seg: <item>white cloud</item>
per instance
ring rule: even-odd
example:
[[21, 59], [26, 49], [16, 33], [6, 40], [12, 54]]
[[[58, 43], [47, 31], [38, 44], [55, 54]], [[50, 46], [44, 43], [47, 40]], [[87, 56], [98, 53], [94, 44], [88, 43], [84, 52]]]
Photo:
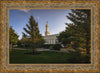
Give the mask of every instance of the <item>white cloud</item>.
[[30, 11], [30, 9], [18, 9], [21, 11], [27, 12], [26, 13]]

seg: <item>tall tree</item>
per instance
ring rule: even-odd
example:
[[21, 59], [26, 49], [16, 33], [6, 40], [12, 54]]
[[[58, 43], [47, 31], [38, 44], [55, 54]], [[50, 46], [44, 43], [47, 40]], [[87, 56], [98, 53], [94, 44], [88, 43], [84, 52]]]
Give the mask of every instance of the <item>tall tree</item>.
[[[32, 48], [33, 49], [33, 54], [36, 47], [37, 45], [39, 46], [40, 45], [40, 42], [42, 45], [44, 42], [42, 35], [41, 35], [38, 27], [38, 23], [35, 21], [34, 17], [32, 16], [29, 18], [29, 25], [28, 24], [26, 24], [27, 28], [23, 28], [26, 33], [23, 32], [23, 34], [25, 37], [28, 37], [29, 41], [33, 44], [31, 46], [34, 46]], [[27, 34], [26, 33], [27, 33]]]
[[9, 37], [10, 49], [14, 48], [13, 47], [13, 45], [17, 44], [18, 40], [19, 35], [18, 37], [18, 35], [12, 27], [12, 25], [9, 29]]
[[[84, 42], [83, 35], [82, 35], [77, 32], [81, 32], [76, 30], [77, 28], [79, 30], [76, 25], [75, 25], [71, 23], [72, 24], [66, 24], [67, 26], [65, 31], [61, 32], [59, 36], [58, 35], [58, 40], [65, 46], [69, 44], [71, 47], [71, 43], [75, 42], [73, 43], [76, 45], [73, 45], [73, 48], [77, 50], [78, 50], [78, 47], [82, 47], [84, 45], [80, 45]], [[77, 33], [78, 33], [78, 34], [77, 35]]]
[[[88, 10], [84, 9], [86, 10], [82, 9], [72, 9], [71, 11], [73, 12], [69, 13], [70, 14], [66, 17], [71, 21], [73, 22], [71, 23], [66, 23], [67, 26], [65, 31], [59, 34], [61, 35], [58, 37], [59, 40], [66, 43], [67, 44], [73, 42], [74, 42], [74, 48], [78, 49], [76, 48], [80, 47], [85, 48], [87, 52], [88, 55], [90, 52], [90, 31], [91, 17], [90, 18], [91, 15], [90, 10], [86, 9]], [[63, 33], [63, 37], [62, 35]]]
[[87, 10], [85, 9], [86, 10], [82, 9], [76, 9], [71, 11], [73, 12], [68, 14], [70, 15], [66, 17], [71, 20], [74, 24], [75, 25], [77, 26], [77, 29], [74, 29], [78, 31], [77, 32], [76, 34], [79, 35], [75, 37], [79, 37], [79, 36], [83, 38], [85, 42], [84, 49], [85, 47], [88, 55], [90, 52], [90, 31], [91, 17], [91, 12], [88, 8]]

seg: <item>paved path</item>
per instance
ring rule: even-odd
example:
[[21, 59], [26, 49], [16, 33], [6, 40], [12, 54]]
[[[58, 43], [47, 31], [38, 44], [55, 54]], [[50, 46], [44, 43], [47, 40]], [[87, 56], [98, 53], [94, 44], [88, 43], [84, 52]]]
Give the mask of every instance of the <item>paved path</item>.
[[[49, 51], [60, 52], [69, 52], [69, 50], [64, 51], [60, 51], [47, 49], [37, 49], [37, 51]], [[28, 49], [20, 48], [14, 48], [12, 49], [21, 50], [26, 50]]]
[[67, 51], [59, 51], [55, 50], [45, 49], [39, 49], [36, 51], [49, 51], [60, 52], [69, 52]]

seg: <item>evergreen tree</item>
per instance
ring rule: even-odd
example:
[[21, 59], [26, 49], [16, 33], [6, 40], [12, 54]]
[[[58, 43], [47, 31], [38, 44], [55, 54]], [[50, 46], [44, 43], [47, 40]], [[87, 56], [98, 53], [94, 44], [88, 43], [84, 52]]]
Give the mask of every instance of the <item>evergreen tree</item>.
[[[24, 37], [27, 37], [29, 39], [29, 41], [27, 41], [28, 42], [31, 44], [29, 45], [33, 49], [33, 54], [36, 47], [42, 45], [44, 42], [42, 35], [41, 35], [38, 27], [38, 23], [35, 20], [34, 17], [32, 16], [29, 18], [29, 25], [28, 24], [26, 24], [27, 28], [23, 28], [26, 33], [23, 32]], [[27, 33], [27, 34], [26, 34]], [[28, 44], [28, 43], [27, 44]]]
[[[80, 38], [79, 42], [80, 40], [81, 42], [82, 43], [86, 44], [84, 45], [84, 49], [85, 47], [88, 55], [90, 52], [90, 29], [91, 19], [91, 15], [90, 10], [86, 9], [88, 10], [84, 9], [86, 10], [83, 9], [79, 10], [80, 9], [76, 9], [71, 11], [73, 12], [68, 14], [70, 15], [66, 17], [71, 20], [74, 24], [76, 27], [77, 28], [73, 31], [77, 31], [75, 33], [76, 37]], [[83, 40], [83, 41], [82, 42], [82, 40]]]
[[66, 17], [69, 19], [70, 19], [70, 21], [74, 22], [72, 23], [66, 23], [67, 26], [65, 31], [61, 32], [59, 36], [58, 35], [58, 39], [61, 43], [62, 41], [62, 44], [67, 45], [65, 44], [70, 44], [71, 42], [75, 43], [71, 46], [75, 49], [78, 49], [79, 47], [87, 49], [86, 50], [88, 55], [90, 52], [90, 29], [91, 19], [90, 14], [91, 16], [90, 10], [83, 10], [85, 9], [79, 10], [80, 9], [76, 10], [78, 9], [72, 10], [74, 9], [70, 10], [73, 12], [69, 13], [70, 14]]
[[18, 37], [18, 35], [12, 27], [10, 27], [9, 30], [9, 37], [10, 49], [14, 48], [13, 47], [13, 45], [17, 44], [18, 40], [19, 35]]

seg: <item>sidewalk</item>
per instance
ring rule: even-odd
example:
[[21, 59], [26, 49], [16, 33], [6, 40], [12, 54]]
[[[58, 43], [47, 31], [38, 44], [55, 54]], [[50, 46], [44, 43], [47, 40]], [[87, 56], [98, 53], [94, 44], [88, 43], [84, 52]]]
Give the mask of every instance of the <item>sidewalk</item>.
[[[69, 50], [67, 50], [65, 51], [65, 50], [60, 50], [60, 51], [57, 51], [57, 50], [50, 50], [50, 49], [37, 49], [37, 51], [69, 52]], [[12, 48], [17, 50], [28, 50], [28, 49], [24, 49], [24, 48], [22, 49], [22, 48]], [[29, 50], [30, 50], [30, 49]]]

